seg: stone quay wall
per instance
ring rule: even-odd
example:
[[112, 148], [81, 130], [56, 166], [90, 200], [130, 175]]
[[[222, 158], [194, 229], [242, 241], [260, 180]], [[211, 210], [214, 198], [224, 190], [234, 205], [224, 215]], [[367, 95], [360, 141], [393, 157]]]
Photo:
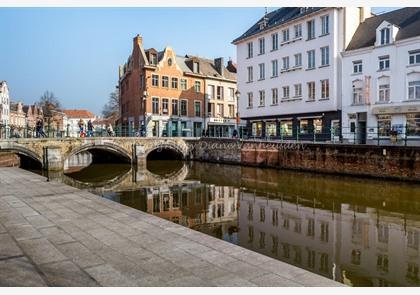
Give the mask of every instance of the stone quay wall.
[[12, 153], [0, 153], [0, 167], [19, 167], [20, 163], [20, 159], [16, 154]]
[[420, 182], [420, 147], [356, 145], [313, 143], [288, 143], [253, 141], [241, 141], [226, 139], [204, 139], [197, 143], [192, 152], [194, 160], [200, 161], [273, 168], [288, 169], [326, 173], [401, 180]]

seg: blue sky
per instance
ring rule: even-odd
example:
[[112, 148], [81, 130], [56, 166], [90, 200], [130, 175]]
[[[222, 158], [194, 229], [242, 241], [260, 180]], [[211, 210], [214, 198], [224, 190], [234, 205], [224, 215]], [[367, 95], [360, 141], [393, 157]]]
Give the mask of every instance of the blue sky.
[[[109, 95], [116, 88], [118, 77], [118, 65], [124, 63], [131, 52], [133, 36], [141, 33], [146, 47], [153, 47], [160, 50], [166, 46], [172, 46], [177, 54], [192, 54], [210, 58], [222, 56], [227, 60], [230, 56], [235, 59], [235, 48], [230, 42], [240, 35], [261, 17], [265, 8], [0, 8], [0, 80], [6, 80], [9, 86], [12, 100], [33, 103], [47, 90], [52, 91], [62, 101], [64, 108], [86, 108], [99, 115]], [[390, 9], [374, 9], [376, 13]]]

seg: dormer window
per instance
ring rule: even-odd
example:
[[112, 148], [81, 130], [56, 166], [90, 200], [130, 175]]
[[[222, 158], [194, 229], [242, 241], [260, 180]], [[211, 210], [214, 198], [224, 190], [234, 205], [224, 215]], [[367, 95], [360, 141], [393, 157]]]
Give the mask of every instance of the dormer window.
[[195, 73], [199, 73], [199, 62], [193, 62], [193, 72]]
[[381, 45], [385, 45], [390, 43], [390, 30], [389, 28], [385, 28], [380, 31], [380, 43]]
[[157, 55], [155, 54], [150, 54], [150, 63], [153, 65], [157, 65]]

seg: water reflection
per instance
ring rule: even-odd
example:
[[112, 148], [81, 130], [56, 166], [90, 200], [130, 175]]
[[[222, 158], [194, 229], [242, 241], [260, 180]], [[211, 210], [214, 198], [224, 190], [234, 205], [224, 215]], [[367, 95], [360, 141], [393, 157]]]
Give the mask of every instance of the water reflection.
[[[165, 162], [152, 163], [153, 172], [129, 170], [119, 182], [99, 193], [107, 198], [203, 232], [344, 283], [356, 286], [420, 286], [419, 276], [420, 196], [420, 186], [411, 184], [326, 176], [285, 171], [200, 163], [182, 163], [180, 167], [173, 163], [173, 170], [169, 169], [171, 163]], [[87, 182], [98, 177], [99, 168], [103, 174], [105, 169], [92, 166], [89, 171], [77, 174], [78, 180]], [[113, 167], [109, 179], [116, 179]], [[84, 177], [85, 173], [96, 175]]]

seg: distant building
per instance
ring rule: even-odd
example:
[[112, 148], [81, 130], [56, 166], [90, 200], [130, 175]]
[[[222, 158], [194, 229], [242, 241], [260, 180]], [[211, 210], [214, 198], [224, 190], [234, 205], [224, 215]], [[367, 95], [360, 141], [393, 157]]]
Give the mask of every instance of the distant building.
[[[87, 128], [87, 124], [90, 119], [94, 124], [96, 117], [92, 112], [85, 110], [80, 110], [74, 109], [72, 110], [63, 110], [63, 112], [66, 116], [64, 124], [64, 132], [65, 136], [74, 137], [78, 137], [80, 136], [80, 132], [79, 123], [81, 119], [84, 123], [85, 128]], [[94, 126], [95, 128], [95, 123]]]
[[9, 132], [8, 129], [9, 121], [10, 105], [9, 90], [6, 81], [1, 81], [0, 84], [0, 138], [3, 138], [8, 137]]
[[[217, 122], [214, 118], [229, 118], [235, 107], [231, 110], [228, 105], [237, 105], [235, 100], [224, 103], [225, 99], [230, 98], [229, 87], [236, 91], [235, 80], [235, 74], [232, 70], [232, 66], [228, 68], [224, 67], [222, 59], [211, 60], [189, 55], [182, 56], [176, 55], [173, 49], [168, 47], [158, 53], [154, 48], [144, 49], [142, 37], [138, 35], [133, 39], [133, 50], [126, 64], [120, 67], [119, 75], [120, 117], [120, 127], [127, 134], [134, 134], [138, 132], [145, 136], [201, 136], [203, 131], [207, 126], [219, 124], [227, 127], [226, 131], [234, 125], [230, 120]], [[206, 106], [206, 86], [211, 83], [221, 91], [218, 100], [220, 104], [218, 117], [212, 109], [213, 105], [217, 108], [215, 101]]]
[[28, 129], [28, 133], [27, 136], [29, 137], [33, 137], [36, 135], [35, 130], [36, 126], [36, 122], [39, 120], [44, 120], [44, 118], [42, 108], [36, 105], [23, 105], [23, 110], [26, 116], [26, 128]]
[[16, 102], [18, 103], [11, 102], [10, 105], [9, 123], [10, 129], [10, 136], [13, 137], [23, 137], [27, 134], [25, 130], [26, 126], [26, 115], [23, 109], [23, 104], [20, 102]]
[[343, 137], [345, 141], [359, 143], [375, 143], [379, 139], [383, 142], [389, 142], [391, 131], [395, 130], [400, 138], [407, 136], [408, 144], [413, 140], [420, 138], [420, 7], [408, 7], [368, 18], [359, 25], [351, 41], [343, 54], [342, 95], [342, 107]]

